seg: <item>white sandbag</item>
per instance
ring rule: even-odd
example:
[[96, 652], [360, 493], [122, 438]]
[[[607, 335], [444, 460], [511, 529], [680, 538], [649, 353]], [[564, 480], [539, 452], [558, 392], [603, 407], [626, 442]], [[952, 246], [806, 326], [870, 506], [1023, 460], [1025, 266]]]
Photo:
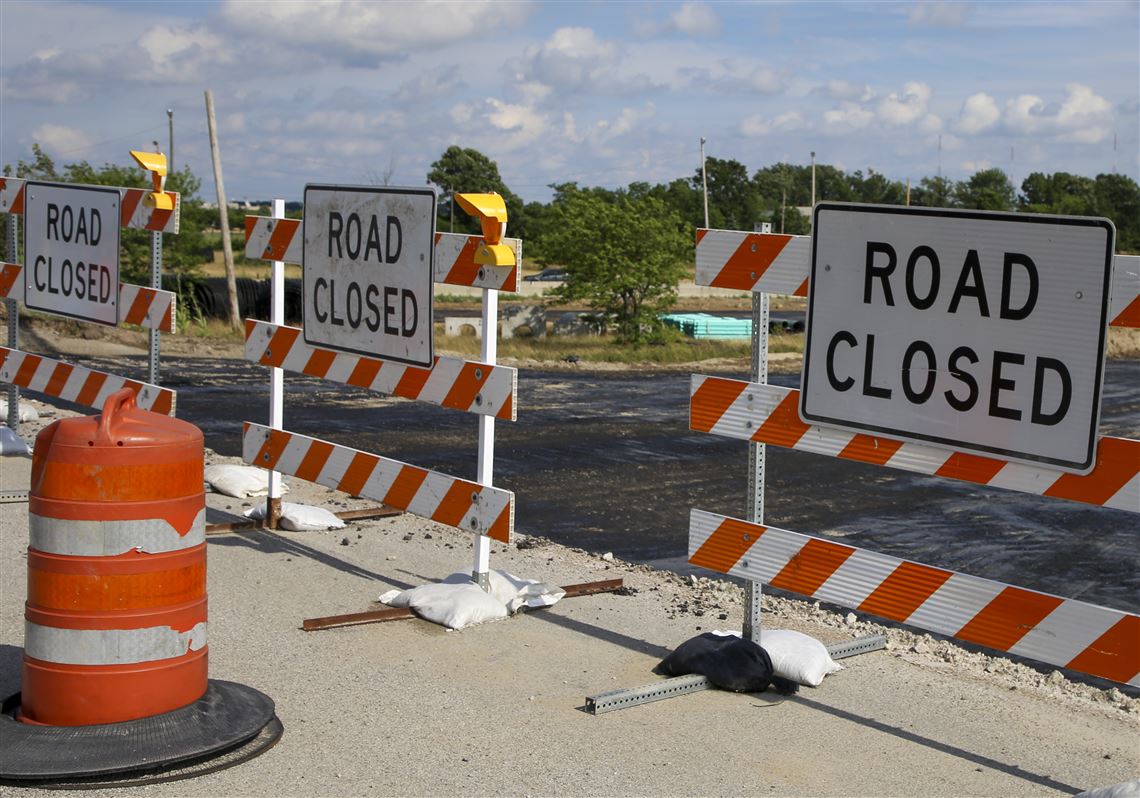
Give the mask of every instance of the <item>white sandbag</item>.
[[489, 592], [483, 590], [471, 580], [470, 574], [461, 572], [451, 574], [440, 583], [422, 586], [403, 591], [391, 590], [378, 597], [380, 602], [395, 607], [408, 607], [424, 618], [453, 629], [460, 629], [470, 625], [506, 617], [524, 607], [539, 607], [553, 605], [566, 594], [560, 589], [535, 580], [525, 580], [504, 571], [489, 571]]
[[[346, 523], [330, 511], [324, 508], [287, 502], [282, 502], [279, 523], [280, 528], [291, 531], [319, 531], [344, 528]], [[252, 507], [243, 514], [254, 520], [264, 520], [268, 511], [264, 503]]]
[[840, 670], [844, 667], [834, 661], [823, 644], [811, 636], [792, 630], [772, 630], [762, 629], [759, 643], [769, 654], [776, 674], [809, 686], [815, 687], [821, 684], [826, 675]]
[[[205, 467], [204, 478], [215, 492], [238, 498], [245, 498], [268, 495], [268, 487], [269, 471], [252, 466], [229, 464], [216, 464]], [[288, 485], [282, 479], [281, 492], [288, 492]]]
[[7, 426], [0, 426], [0, 456], [22, 456], [31, 457], [31, 451], [27, 443]]
[[1140, 798], [1140, 779], [1097, 788], [1090, 789], [1077, 794], [1074, 798]]
[[[25, 402], [18, 402], [18, 421], [21, 423], [39, 420], [40, 416], [36, 408]], [[6, 420], [8, 413], [8, 403], [6, 399], [0, 399], [0, 420]]]

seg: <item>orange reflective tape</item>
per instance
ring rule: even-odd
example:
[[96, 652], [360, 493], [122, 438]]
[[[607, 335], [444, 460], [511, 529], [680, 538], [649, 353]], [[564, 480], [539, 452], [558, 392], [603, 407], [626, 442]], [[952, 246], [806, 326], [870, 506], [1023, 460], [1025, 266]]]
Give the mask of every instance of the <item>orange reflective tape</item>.
[[489, 378], [493, 367], [468, 363], [464, 363], [459, 374], [449, 389], [441, 404], [444, 406], [462, 410], [468, 409], [474, 402], [476, 396]]
[[66, 557], [29, 550], [27, 600], [36, 607], [82, 612], [140, 609], [168, 606], [194, 601], [206, 595], [206, 558], [205, 543], [190, 549], [174, 552], [170, 556], [142, 554], [134, 551], [115, 557]]
[[1062, 603], [1063, 599], [1011, 586], [1007, 586], [953, 636], [961, 639], [1000, 650], [1007, 651]]
[[793, 237], [789, 235], [772, 235], [748, 234], [730, 257], [714, 279], [713, 284], [722, 287], [751, 290]]
[[334, 450], [334, 446], [326, 442], [314, 440], [310, 444], [308, 449], [294, 473], [298, 478], [311, 482], [317, 482], [322, 469]]
[[143, 463], [124, 463], [114, 456], [123, 454], [124, 448], [99, 447], [97, 457], [93, 456], [91, 462], [73, 462], [54, 456], [62, 447], [53, 447], [31, 488], [39, 496], [52, 499], [86, 502], [120, 502], [151, 501], [159, 499], [176, 499], [202, 493], [203, 465], [201, 460]]
[[457, 528], [476, 497], [482, 490], [481, 486], [458, 481], [453, 481], [447, 492], [432, 515], [433, 520]]
[[306, 374], [320, 378], [324, 378], [328, 371], [332, 366], [337, 356], [337, 352], [317, 348], [313, 348], [310, 356], [302, 371]]
[[[258, 217], [250, 216], [248, 215], [244, 217], [245, 241], [248, 242], [257, 226]], [[247, 329], [251, 321], [252, 320], [247, 319]]]
[[8, 297], [22, 270], [20, 266], [12, 264], [5, 264], [0, 270], [0, 296]]
[[57, 364], [53, 370], [52, 375], [45, 387], [44, 392], [52, 396], [61, 396], [68, 380], [74, 370], [73, 366], [62, 362]]
[[144, 193], [142, 189], [128, 189], [121, 192], [120, 219], [120, 227], [128, 227], [143, 197]]
[[475, 261], [475, 255], [482, 238], [478, 236], [469, 236], [445, 277], [444, 282], [451, 284], [470, 285], [476, 280], [480, 267]]
[[962, 452], [954, 452], [935, 473], [935, 475], [983, 484], [987, 484], [1008, 462], [988, 457]]
[[690, 563], [722, 573], [728, 573], [731, 569], [764, 533], [766, 528], [728, 517], [721, 523], [689, 559]]
[[175, 210], [154, 209], [145, 227], [149, 230], [156, 231], [163, 231], [167, 226]]
[[1140, 472], [1140, 440], [1104, 437], [1098, 441], [1095, 469], [1087, 475], [1064, 474], [1045, 491], [1043, 495], [1095, 504], [1104, 504]]
[[502, 406], [496, 416], [498, 418], [510, 420], [514, 418], [513, 411], [513, 395], [508, 395], [504, 401]]
[[24, 358], [13, 380], [14, 384], [25, 387], [30, 385], [40, 364], [43, 359], [39, 356], [27, 354]]
[[486, 533], [486, 537], [505, 543], [510, 543], [510, 524], [511, 508], [510, 503], [504, 508]]
[[799, 287], [793, 292], [793, 296], [804, 297], [808, 297], [808, 280], [806, 277]]
[[339, 482], [338, 489], [351, 495], [359, 495], [363, 489], [379, 461], [378, 457], [361, 452], [357, 452], [354, 456], [344, 475]]
[[282, 261], [289, 246], [300, 225], [300, 220], [288, 219], [280, 219], [276, 221], [267, 246], [263, 254], [263, 259], [278, 261]]
[[137, 292], [135, 297], [130, 307], [127, 311], [122, 321], [130, 324], [139, 324], [146, 319], [146, 315], [156, 295], [154, 289], [140, 288]]
[[1133, 615], [1126, 615], [1090, 645], [1079, 655], [1068, 663], [1066, 667], [1124, 683], [1130, 682], [1140, 671], [1140, 617]]
[[76, 403], [89, 406], [93, 406], [108, 377], [105, 373], [91, 372], [85, 380], [83, 386], [75, 399]]
[[878, 465], [883, 465], [902, 447], [902, 441], [861, 434], [856, 434], [837, 456], [841, 458]]
[[706, 378], [693, 394], [690, 401], [690, 429], [703, 432], [710, 432], [727, 410], [747, 387], [746, 383], [715, 378]]
[[798, 396], [798, 391], [792, 391], [782, 400], [777, 407], [761, 425], [752, 436], [754, 442], [766, 443], [791, 448], [797, 443], [810, 428], [810, 425], [804, 423], [799, 417], [797, 408]]
[[41, 626], [63, 629], [94, 630], [127, 630], [159, 627], [170, 628], [177, 632], [188, 632], [199, 624], [207, 622], [207, 598], [204, 594], [198, 598], [187, 602], [165, 606], [115, 610], [94, 613], [41, 608], [29, 603], [25, 605], [25, 620]]
[[[292, 437], [291, 433], [278, 430], [270, 430], [254, 459], [253, 464], [263, 468], [273, 470]], [[243, 426], [243, 436], [247, 433], [249, 425], [247, 421]]]
[[806, 544], [793, 556], [770, 582], [772, 587], [810, 596], [854, 553], [855, 549], [849, 546], [833, 543], [815, 538], [810, 538]]
[[1140, 295], [1131, 301], [1128, 306], [1109, 322], [1112, 326], [1136, 328], [1140, 327]]
[[382, 368], [384, 362], [361, 357], [358, 361], [347, 381], [347, 384], [362, 388], [369, 388], [378, 375]]
[[708, 232], [708, 229], [704, 228], [696, 228], [696, 244], [700, 245], [700, 243]]
[[856, 609], [863, 612], [896, 621], [904, 621], [951, 577], [952, 572], [915, 563], [903, 561]]
[[393, 393], [399, 396], [407, 398], [416, 398], [432, 374], [432, 369], [415, 368], [410, 366], [405, 368], [404, 373], [398, 381]]
[[302, 331], [298, 328], [283, 326], [277, 326], [258, 362], [263, 365], [280, 368], [290, 352], [292, 347]]
[[410, 466], [404, 466], [382, 500], [383, 503], [396, 508], [406, 510], [411, 504], [420, 487], [428, 475], [426, 470]]

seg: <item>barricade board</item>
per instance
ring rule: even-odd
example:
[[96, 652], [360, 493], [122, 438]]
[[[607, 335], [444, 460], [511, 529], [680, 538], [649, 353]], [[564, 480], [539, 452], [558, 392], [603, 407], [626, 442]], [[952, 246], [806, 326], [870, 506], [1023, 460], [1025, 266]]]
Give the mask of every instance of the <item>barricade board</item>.
[[398, 461], [302, 435], [245, 422], [243, 438], [243, 458], [246, 462], [349, 493], [380, 501], [389, 506], [454, 527], [477, 533], [505, 543], [510, 543], [514, 524], [514, 494], [509, 491], [423, 469]]
[[101, 408], [107, 397], [125, 386], [135, 392], [138, 407], [158, 413], [174, 415], [176, 392], [159, 386], [89, 369], [6, 347], [0, 346], [0, 381], [12, 384], [22, 388], [90, 407]]
[[361, 354], [429, 369], [435, 356], [432, 312], [435, 205], [435, 193], [429, 189], [309, 185], [305, 189], [305, 215], [303, 255], [303, 309], [305, 341], [312, 345]]
[[1107, 219], [825, 203], [815, 207], [808, 317], [800, 411], [806, 421], [1086, 473], [1094, 464], [1104, 356], [1106, 320], [1115, 231]]
[[120, 195], [118, 189], [29, 181], [25, 190], [25, 237], [24, 302], [31, 309], [116, 327], [119, 322], [119, 231]]
[[1012, 586], [780, 529], [693, 509], [690, 518], [689, 562], [715, 571], [760, 582], [781, 589], [984, 646], [1140, 687], [1140, 616]]

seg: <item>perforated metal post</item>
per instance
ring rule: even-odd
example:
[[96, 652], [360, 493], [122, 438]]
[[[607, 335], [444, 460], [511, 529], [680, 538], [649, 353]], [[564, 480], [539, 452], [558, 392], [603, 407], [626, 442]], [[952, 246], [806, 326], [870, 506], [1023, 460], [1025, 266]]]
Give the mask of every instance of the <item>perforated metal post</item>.
[[[769, 300], [767, 293], [752, 293], [751, 373], [751, 381], [762, 384], [768, 383], [768, 346]], [[756, 443], [749, 443], [749, 459], [747, 520], [759, 524], [763, 524], [764, 508], [764, 489], [765, 445]], [[762, 590], [761, 582], [747, 580], [744, 589], [744, 615], [742, 633], [744, 638], [760, 643]]]
[[[13, 299], [6, 299], [5, 304], [7, 316], [7, 344], [10, 349], [19, 349], [19, 327], [18, 302]], [[6, 260], [13, 263], [18, 261], [17, 243], [18, 239], [18, 218], [16, 214], [10, 212], [7, 216], [6, 235]], [[7, 425], [14, 433], [18, 434], [19, 418], [19, 388], [14, 384], [10, 384], [7, 391], [8, 408], [6, 421]]]
[[[148, 382], [155, 385], [160, 384], [160, 334], [158, 330], [153, 328], [148, 331], [148, 349], [149, 355]], [[151, 235], [151, 275], [150, 286], [155, 289], [161, 289], [162, 252], [162, 242], [163, 236], [162, 232], [153, 231]]]
[[[495, 364], [497, 355], [498, 317], [498, 291], [494, 289], [483, 289], [482, 318], [482, 336], [481, 357], [484, 363]], [[477, 482], [488, 487], [492, 484], [493, 472], [495, 418], [491, 415], [478, 415], [478, 451]], [[484, 590], [489, 590], [489, 572], [490, 538], [481, 534], [475, 538], [472, 579]]]
[[[270, 322], [276, 325], [284, 325], [284, 274], [285, 264], [281, 261], [271, 261], [271, 293]], [[276, 367], [270, 367], [270, 404], [269, 427], [279, 430], [283, 428], [283, 369]], [[277, 529], [281, 511], [282, 477], [279, 471], [269, 471], [265, 525], [271, 529]], [[285, 219], [285, 203], [283, 199], [274, 199], [272, 205], [272, 216], [276, 219]]]

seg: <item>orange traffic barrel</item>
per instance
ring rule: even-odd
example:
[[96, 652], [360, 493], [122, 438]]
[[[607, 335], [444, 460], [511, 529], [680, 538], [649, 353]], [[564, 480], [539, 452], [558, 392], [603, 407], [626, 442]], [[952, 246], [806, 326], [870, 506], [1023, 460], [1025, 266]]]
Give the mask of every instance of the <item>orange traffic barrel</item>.
[[29, 508], [28, 580], [20, 721], [64, 727], [114, 723], [163, 714], [196, 702], [207, 692], [208, 675], [205, 510], [202, 432], [189, 423], [137, 408], [131, 389], [112, 393], [99, 416], [61, 419], [39, 433], [34, 448]]

